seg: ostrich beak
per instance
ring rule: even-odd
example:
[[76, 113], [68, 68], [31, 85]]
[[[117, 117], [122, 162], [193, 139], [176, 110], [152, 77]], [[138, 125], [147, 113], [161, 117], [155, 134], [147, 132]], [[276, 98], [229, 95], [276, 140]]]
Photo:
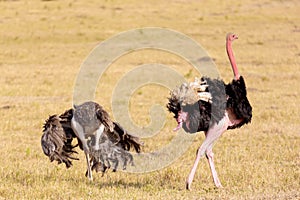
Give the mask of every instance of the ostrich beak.
[[174, 128], [173, 131], [178, 131], [181, 127], [182, 129], [182, 126], [183, 122], [181, 121], [180, 123], [179, 121], [177, 127]]

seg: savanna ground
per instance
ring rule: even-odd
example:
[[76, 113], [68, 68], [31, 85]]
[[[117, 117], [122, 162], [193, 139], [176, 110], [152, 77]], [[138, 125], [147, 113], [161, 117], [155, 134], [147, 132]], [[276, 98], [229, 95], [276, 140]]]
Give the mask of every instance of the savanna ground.
[[[0, 199], [300, 199], [300, 120], [299, 116], [300, 92], [300, 4], [298, 0], [228, 1], [133, 1], [80, 1], [10, 1], [1, 0], [0, 5], [0, 128]], [[225, 36], [227, 32], [235, 32], [240, 36], [233, 46], [241, 74], [245, 77], [248, 88], [248, 97], [253, 107], [253, 122], [237, 130], [227, 131], [217, 142], [214, 148], [216, 168], [224, 188], [219, 190], [214, 187], [206, 159], [201, 159], [192, 187], [193, 191], [185, 191], [185, 179], [194, 161], [195, 151], [204, 139], [203, 133], [198, 133], [192, 145], [182, 157], [163, 169], [148, 173], [108, 173], [103, 177], [99, 174], [94, 174], [94, 182], [88, 182], [84, 175], [86, 167], [83, 153], [79, 152], [80, 161], [73, 161], [74, 166], [67, 170], [64, 165], [49, 162], [48, 158], [44, 156], [40, 144], [40, 140], [43, 122], [51, 114], [61, 113], [72, 106], [73, 88], [81, 64], [93, 48], [102, 41], [124, 31], [144, 27], [163, 27], [181, 32], [192, 38], [203, 46], [214, 60], [223, 79], [227, 82], [231, 80], [232, 74], [225, 50]], [[189, 63], [179, 57], [167, 52], [149, 49], [133, 52], [123, 56], [112, 64], [99, 81], [94, 99], [101, 104], [112, 114], [111, 98], [114, 87], [127, 72], [142, 64], [153, 63], [161, 63], [175, 69], [191, 82], [195, 76], [200, 76]], [[168, 89], [154, 85], [146, 85], [133, 94], [130, 103], [130, 114], [134, 122], [142, 127], [150, 123], [149, 110], [153, 104], [160, 104], [164, 107], [167, 102]], [[165, 125], [158, 134], [145, 140], [144, 152], [150, 152], [169, 143], [174, 135], [172, 128], [177, 124], [165, 108], [166, 118]]]

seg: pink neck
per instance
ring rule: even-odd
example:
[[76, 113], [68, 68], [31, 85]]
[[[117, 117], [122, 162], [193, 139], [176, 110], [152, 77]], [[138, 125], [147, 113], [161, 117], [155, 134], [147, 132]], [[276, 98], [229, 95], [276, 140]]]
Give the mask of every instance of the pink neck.
[[232, 68], [234, 75], [234, 79], [237, 80], [240, 78], [240, 77], [237, 67], [234, 55], [233, 56], [232, 43], [231, 45], [232, 40], [231, 42], [228, 38], [226, 41], [226, 48], [227, 52]]

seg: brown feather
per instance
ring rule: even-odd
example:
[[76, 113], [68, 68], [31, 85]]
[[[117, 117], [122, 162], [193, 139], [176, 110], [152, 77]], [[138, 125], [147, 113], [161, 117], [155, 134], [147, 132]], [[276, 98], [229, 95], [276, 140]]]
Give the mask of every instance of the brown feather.
[[56, 115], [52, 115], [46, 120], [44, 125], [43, 128], [43, 134], [41, 138], [41, 143], [44, 154], [49, 157], [49, 158], [51, 162], [55, 160], [60, 164], [61, 163], [65, 163], [66, 167], [69, 168], [72, 164], [71, 160], [77, 160], [79, 159], [72, 156], [72, 155], [77, 152], [73, 150], [77, 145], [74, 146], [71, 144], [74, 137], [74, 135], [73, 131], [68, 128], [63, 126], [61, 122], [61, 118], [60, 117]]

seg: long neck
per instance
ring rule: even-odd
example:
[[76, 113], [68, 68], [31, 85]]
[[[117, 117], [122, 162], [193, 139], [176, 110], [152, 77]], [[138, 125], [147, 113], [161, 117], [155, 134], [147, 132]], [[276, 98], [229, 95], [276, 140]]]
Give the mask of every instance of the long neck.
[[235, 58], [233, 54], [232, 45], [230, 40], [228, 38], [226, 41], [226, 48], [228, 56], [229, 59], [231, 64], [234, 75], [235, 80], [238, 80], [240, 76], [238, 70], [236, 63]]

